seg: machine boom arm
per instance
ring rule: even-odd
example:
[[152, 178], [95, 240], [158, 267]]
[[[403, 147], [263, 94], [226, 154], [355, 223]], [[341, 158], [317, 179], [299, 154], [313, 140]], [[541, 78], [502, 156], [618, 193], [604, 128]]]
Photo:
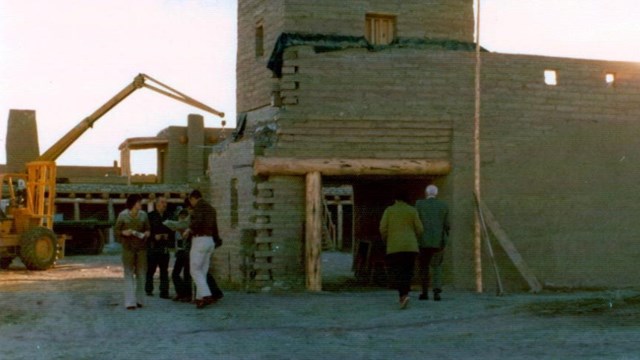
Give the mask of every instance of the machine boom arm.
[[[134, 79], [132, 83], [128, 85], [94, 112], [79, 123], [36, 159], [39, 161], [55, 161], [65, 151], [87, 130], [98, 120], [110, 110], [139, 88], [145, 87], [164, 95], [211, 113], [220, 117], [224, 117], [224, 113], [216, 110], [144, 74], [139, 74]], [[147, 80], [156, 83], [157, 86], [147, 84]]]

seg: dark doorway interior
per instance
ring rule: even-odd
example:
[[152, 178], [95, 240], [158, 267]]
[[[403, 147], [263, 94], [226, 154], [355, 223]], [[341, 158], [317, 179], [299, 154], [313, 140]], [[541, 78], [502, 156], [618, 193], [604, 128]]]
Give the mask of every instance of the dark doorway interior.
[[[343, 219], [353, 219], [349, 221], [343, 221], [343, 229], [344, 235], [341, 249], [337, 251], [323, 251], [323, 288], [328, 290], [341, 288], [340, 283], [347, 289], [350, 285], [369, 286], [386, 286], [386, 272], [384, 264], [385, 246], [379, 234], [379, 224], [385, 208], [394, 203], [393, 197], [395, 189], [403, 189], [409, 192], [413, 201], [411, 205], [418, 199], [424, 197], [424, 190], [427, 185], [433, 182], [434, 177], [406, 177], [402, 178], [394, 177], [342, 177], [338, 178], [323, 178], [323, 186], [327, 187], [346, 186], [352, 187], [353, 195], [353, 206], [343, 206]], [[328, 205], [332, 217], [337, 224], [336, 212]]]

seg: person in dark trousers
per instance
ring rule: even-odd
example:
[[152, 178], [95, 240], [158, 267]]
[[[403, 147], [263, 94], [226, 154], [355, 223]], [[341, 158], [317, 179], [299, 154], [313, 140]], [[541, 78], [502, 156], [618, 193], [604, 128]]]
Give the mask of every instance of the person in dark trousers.
[[155, 203], [155, 210], [148, 213], [151, 235], [148, 242], [147, 257], [148, 266], [146, 276], [145, 289], [147, 296], [153, 296], [154, 285], [153, 280], [156, 270], [159, 269], [160, 281], [160, 298], [169, 299], [169, 281], [168, 270], [170, 258], [169, 249], [174, 240], [174, 234], [163, 222], [171, 218], [171, 214], [167, 209], [167, 199], [163, 196], [157, 196]]
[[386, 244], [386, 261], [391, 271], [394, 288], [398, 289], [400, 308], [403, 309], [408, 306], [410, 288], [414, 270], [416, 256], [418, 252], [418, 237], [422, 235], [423, 229], [422, 224], [414, 207], [409, 204], [409, 195], [404, 191], [400, 190], [394, 195], [395, 203], [386, 208], [380, 222], [379, 228], [382, 238]]
[[132, 310], [143, 307], [144, 303], [143, 295], [145, 274], [147, 269], [147, 242], [150, 235], [150, 227], [147, 214], [141, 210], [142, 206], [141, 204], [142, 198], [137, 194], [128, 195], [126, 202], [126, 209], [119, 213], [114, 228], [114, 232], [117, 242], [122, 243], [122, 259], [124, 271], [125, 289], [125, 309]]
[[202, 198], [202, 193], [198, 190], [193, 190], [189, 195], [189, 202], [193, 208], [190, 221], [189, 227], [181, 236], [186, 237], [191, 236], [190, 262], [190, 270], [192, 278], [196, 286], [196, 307], [200, 309], [212, 304], [218, 300], [210, 288], [207, 282], [207, 275], [209, 271], [210, 263], [216, 244], [221, 244], [221, 240], [219, 236], [215, 209]]
[[421, 300], [428, 300], [428, 291], [430, 284], [430, 268], [433, 269], [432, 276], [433, 284], [433, 295], [435, 301], [441, 301], [442, 283], [442, 271], [443, 253], [447, 245], [448, 237], [450, 226], [448, 216], [448, 206], [442, 201], [437, 199], [438, 189], [435, 185], [430, 185], [425, 189], [426, 199], [417, 200], [416, 206], [419, 216], [425, 230], [419, 240], [419, 269], [421, 277], [422, 289], [422, 293], [419, 298]]
[[189, 269], [190, 238], [183, 238], [182, 233], [188, 226], [190, 218], [188, 209], [184, 208], [179, 211], [174, 227], [176, 231], [175, 234], [175, 260], [171, 275], [176, 295], [173, 300], [175, 301], [190, 302], [192, 298], [192, 281]]

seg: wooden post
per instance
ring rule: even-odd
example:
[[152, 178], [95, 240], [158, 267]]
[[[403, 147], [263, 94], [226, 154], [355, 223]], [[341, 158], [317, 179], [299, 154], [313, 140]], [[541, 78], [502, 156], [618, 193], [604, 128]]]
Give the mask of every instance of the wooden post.
[[343, 217], [344, 215], [342, 202], [341, 204], [340, 199], [338, 199], [337, 208], [337, 245], [338, 251], [342, 251], [343, 247], [344, 221]]
[[[475, 101], [474, 124], [474, 191], [479, 201], [481, 197], [480, 169], [481, 164], [480, 149], [480, 121], [481, 99], [481, 85], [480, 81], [481, 69], [480, 42], [480, 0], [477, 0], [476, 35], [476, 45], [475, 52], [476, 56], [475, 79]], [[474, 253], [476, 281], [476, 291], [480, 293], [483, 292], [482, 270], [481, 247], [481, 232], [480, 221], [477, 212], [475, 216], [474, 241]]]
[[121, 176], [125, 176], [129, 177], [131, 175], [130, 160], [130, 151], [128, 147], [124, 147], [126, 148], [121, 149], [120, 156], [121, 172]]
[[306, 220], [305, 245], [306, 288], [311, 291], [322, 291], [321, 265], [322, 229], [322, 195], [321, 172], [311, 172], [306, 175]]
[[[108, 215], [108, 220], [113, 223], [115, 222], [116, 218], [114, 203], [113, 199], [109, 198], [110, 199], [106, 199], [107, 203]], [[114, 233], [113, 226], [109, 228], [109, 235], [108, 235], [110, 244], [114, 242], [115, 237]]]
[[79, 201], [76, 201], [80, 199], [76, 199], [73, 204], [74, 214], [74, 220], [76, 221], [80, 220], [80, 205]]

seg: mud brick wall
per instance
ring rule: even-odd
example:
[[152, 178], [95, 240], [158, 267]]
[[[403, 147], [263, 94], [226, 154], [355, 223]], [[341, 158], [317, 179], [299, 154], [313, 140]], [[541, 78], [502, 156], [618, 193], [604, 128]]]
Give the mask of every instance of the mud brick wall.
[[365, 15], [369, 13], [395, 15], [397, 19], [397, 37], [414, 38], [448, 39], [473, 42], [473, 2], [469, 0], [437, 0], [433, 1], [415, 0], [390, 1], [386, 0], [351, 0], [346, 2], [341, 0], [325, 0], [319, 1], [297, 0], [285, 0], [285, 32], [292, 32], [364, 36], [365, 22]]
[[285, 68], [295, 68], [296, 71], [285, 73], [281, 80], [281, 93], [286, 104], [278, 119], [278, 142], [274, 147], [265, 151], [265, 155], [273, 156], [377, 158], [390, 159], [450, 159], [453, 121], [465, 111], [458, 100], [461, 94], [469, 95], [473, 84], [471, 64], [455, 52], [408, 49], [388, 49], [376, 52], [358, 49], [316, 54], [311, 47], [295, 47], [288, 50], [291, 59], [285, 62]]
[[283, 176], [272, 176], [268, 180], [257, 184], [257, 192], [255, 218], [255, 228], [256, 232], [253, 268], [256, 284], [273, 284], [280, 287], [291, 287], [302, 288], [304, 284], [303, 232], [305, 217], [305, 183], [303, 177]]
[[[251, 256], [253, 255], [250, 250], [253, 244], [253, 223], [255, 195], [255, 184], [252, 177], [253, 149], [253, 142], [248, 141], [229, 144], [225, 152], [214, 152], [209, 156], [210, 176], [210, 189], [211, 203], [216, 209], [220, 235], [224, 241], [223, 246], [215, 251], [213, 259], [214, 275], [219, 279], [239, 284], [245, 283], [251, 269], [247, 268]], [[237, 193], [235, 201], [238, 207], [234, 209], [232, 194], [232, 187], [235, 187]], [[237, 219], [236, 223], [232, 218]]]
[[451, 218], [455, 225], [452, 231], [452, 244], [446, 261], [450, 264], [447, 277], [463, 287], [473, 283], [472, 257], [473, 211], [473, 120], [474, 98], [474, 54], [469, 52], [431, 51], [416, 49], [387, 49], [375, 52], [357, 49], [328, 53], [316, 53], [309, 47], [289, 48], [285, 68], [293, 71], [285, 71], [280, 81], [285, 104], [277, 118], [278, 140], [274, 147], [265, 149], [266, 156], [374, 158], [405, 159], [445, 159], [451, 161], [453, 168], [451, 175], [433, 180], [441, 187], [441, 198], [451, 204]]
[[[304, 286], [304, 278], [302, 254], [304, 215], [304, 179], [300, 177], [281, 177], [257, 178], [253, 176], [254, 143], [250, 140], [227, 144], [225, 151], [215, 152], [210, 156], [211, 201], [217, 211], [220, 234], [224, 241], [224, 246], [217, 250], [214, 256], [214, 272], [217, 278], [250, 287], [275, 286], [289, 288], [293, 287], [300, 288]], [[232, 205], [234, 196], [237, 196], [237, 209]], [[232, 185], [236, 188], [237, 195], [233, 195]]]
[[[441, 188], [441, 197], [451, 205], [452, 235], [446, 263], [452, 287], [474, 289], [473, 234], [473, 180], [474, 56], [473, 52], [398, 48], [370, 52], [359, 48], [318, 54], [309, 46], [290, 47], [284, 54], [283, 78], [275, 80], [265, 66], [267, 57], [277, 36], [284, 31], [363, 36], [365, 13], [374, 12], [398, 14], [397, 36], [447, 38], [471, 42], [473, 31], [472, 1], [351, 1], [347, 3], [330, 0], [319, 2], [288, 0], [266, 2], [246, 0], [239, 4], [238, 111], [251, 111], [269, 106], [272, 89], [280, 89], [282, 107], [269, 119], [277, 128], [274, 141], [264, 149], [264, 156], [323, 157], [434, 158], [451, 160], [452, 173], [434, 180]], [[636, 266], [640, 245], [636, 240], [640, 227], [635, 220], [640, 209], [636, 182], [640, 174], [640, 123], [640, 69], [637, 64], [488, 53], [483, 53], [481, 131], [483, 198], [538, 279], [547, 286], [636, 286], [640, 269]], [[289, 184], [281, 190], [269, 180], [255, 183], [259, 201], [272, 201], [281, 214], [299, 214], [302, 227], [304, 197], [302, 178], [298, 188]], [[302, 230], [294, 231], [290, 222], [281, 225], [268, 206], [255, 215], [256, 224], [261, 222], [293, 249], [303, 243]], [[496, 254], [509, 292], [524, 289], [526, 284], [499, 248]], [[254, 42], [256, 21], [263, 21], [265, 55], [256, 59]], [[487, 255], [483, 262], [485, 288], [490, 289], [495, 282]], [[557, 71], [557, 86], [544, 83], [544, 70]], [[274, 265], [266, 265], [259, 278], [272, 281]], [[261, 263], [273, 264], [272, 247], [255, 254], [268, 259]], [[290, 191], [291, 201], [279, 203], [278, 191]], [[616, 75], [614, 84], [604, 82], [607, 72]], [[277, 235], [280, 228], [288, 234]], [[287, 263], [293, 265], [293, 255]]]
[[[634, 154], [640, 143], [639, 109], [640, 81], [637, 65], [626, 63], [484, 53], [482, 74], [482, 184], [484, 199], [536, 275], [544, 284], [563, 286], [602, 286], [614, 283], [624, 286], [633, 284], [637, 275], [632, 254], [640, 250], [633, 238], [640, 229], [633, 220], [640, 204], [633, 191], [640, 167]], [[280, 81], [285, 104], [278, 117], [278, 139], [274, 147], [265, 150], [266, 156], [421, 158], [450, 158], [453, 172], [440, 181], [446, 189], [444, 198], [452, 204], [452, 280], [458, 286], [471, 289], [474, 283], [473, 258], [473, 162], [474, 54], [465, 52], [394, 49], [377, 52], [354, 50], [317, 54], [309, 47], [291, 48], [285, 67], [290, 69]], [[503, 253], [498, 253], [508, 286], [519, 291], [526, 285]], [[545, 85], [544, 70], [556, 70], [558, 85]], [[494, 285], [489, 260], [484, 258], [485, 285]], [[604, 80], [607, 73], [615, 74], [615, 82], [609, 86]]]
[[[238, 5], [238, 43], [236, 69], [237, 91], [236, 89], [237, 113], [245, 112], [269, 105], [272, 82], [272, 73], [266, 66], [278, 36], [284, 31], [284, 0], [272, 0], [268, 1], [254, 0], [239, 0]], [[263, 50], [261, 54], [256, 54], [256, 28], [261, 25], [263, 30]]]
[[[640, 231], [640, 225], [635, 219], [640, 211], [640, 196], [637, 191], [640, 174], [640, 105], [640, 68], [634, 63], [563, 59], [546, 57], [488, 54], [484, 57], [482, 122], [483, 186], [485, 200], [535, 273], [547, 284], [561, 286], [636, 286], [639, 273], [636, 259], [640, 249], [637, 235]], [[544, 70], [556, 70], [557, 86], [546, 85], [543, 80]], [[609, 85], [604, 81], [606, 73], [615, 74], [615, 82]], [[506, 276], [519, 277], [510, 273], [508, 263], [505, 267]]]
[[[473, 42], [473, 0], [437, 0], [426, 2], [422, 0], [405, 0], [399, 1], [377, 0], [351, 0], [347, 2], [338, 0], [309, 1], [305, 0], [240, 0], [238, 10], [237, 95], [237, 112], [246, 112], [270, 104], [270, 94], [273, 86], [272, 73], [265, 67], [278, 36], [283, 33], [296, 33], [329, 34], [355, 36], [365, 36], [365, 17], [367, 13], [378, 13], [396, 15], [396, 33], [398, 37], [413, 38], [448, 39], [469, 42]], [[263, 30], [263, 52], [256, 54], [256, 29], [261, 26]], [[339, 68], [334, 74], [342, 74]]]

